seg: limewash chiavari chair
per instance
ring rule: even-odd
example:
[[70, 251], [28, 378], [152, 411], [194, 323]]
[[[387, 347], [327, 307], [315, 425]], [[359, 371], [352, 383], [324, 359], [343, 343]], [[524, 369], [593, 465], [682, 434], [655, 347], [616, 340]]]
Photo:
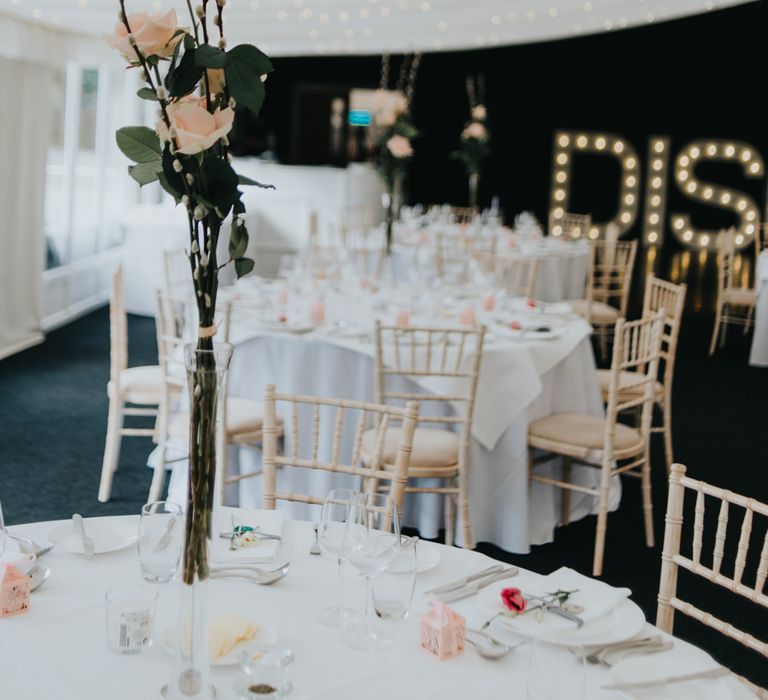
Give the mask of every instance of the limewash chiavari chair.
[[477, 254], [476, 258], [483, 269], [495, 278], [496, 285], [504, 289], [512, 296], [533, 298], [538, 270], [538, 260], [534, 258], [527, 258], [491, 253], [486, 254]]
[[[470, 328], [428, 328], [384, 326], [377, 320], [375, 328], [375, 402], [393, 405], [413, 400], [422, 402], [422, 406], [451, 403], [452, 415], [437, 416], [422, 410], [417, 422], [437, 427], [417, 427], [414, 436], [406, 492], [442, 494], [445, 500], [445, 540], [447, 545], [453, 545], [457, 504], [462, 528], [463, 547], [473, 549], [468, 493], [469, 454], [471, 443], [471, 431], [485, 332], [484, 327]], [[394, 382], [406, 380], [414, 382], [427, 379], [443, 381], [451, 387], [447, 393], [399, 389]], [[390, 469], [395, 460], [399, 431], [392, 429], [386, 435], [384, 462]], [[368, 430], [363, 439], [363, 461], [370, 463], [376, 452], [378, 432]], [[426, 479], [440, 480], [441, 486], [417, 485], [412, 482]]]
[[99, 502], [106, 502], [110, 500], [113, 477], [118, 465], [122, 437], [156, 437], [156, 428], [124, 428], [124, 418], [128, 416], [157, 417], [161, 401], [162, 373], [160, 365], [128, 367], [128, 347], [127, 316], [124, 306], [123, 271], [120, 266], [113, 275], [109, 309], [110, 327], [110, 378], [107, 387], [109, 403], [107, 430], [98, 497]]
[[616, 322], [619, 318], [626, 318], [628, 302], [637, 248], [637, 241], [606, 241], [591, 241], [592, 254], [588, 272], [585, 299], [567, 300], [574, 312], [582, 316], [591, 324], [600, 343], [601, 353], [604, 358], [607, 354], [607, 343]]
[[[664, 311], [664, 327], [662, 332], [661, 359], [659, 377], [655, 387], [655, 399], [662, 412], [662, 426], [652, 425], [651, 433], [663, 433], [666, 462], [669, 472], [673, 463], [672, 430], [672, 390], [677, 347], [687, 288], [685, 284], [677, 285], [649, 274], [646, 279], [642, 317], [647, 319], [659, 311]], [[626, 372], [620, 376], [620, 393], [622, 400], [638, 392], [635, 382], [637, 378], [634, 374]], [[607, 400], [610, 370], [597, 369], [603, 399]]]
[[[190, 299], [176, 299], [158, 292], [157, 319], [158, 348], [163, 375], [163, 396], [158, 424], [158, 457], [150, 490], [150, 502], [161, 498], [167, 464], [187, 458], [189, 419], [187, 409], [182, 403], [187, 380], [183, 354], [183, 345], [195, 341], [197, 332], [195, 302]], [[219, 417], [217, 429], [217, 458], [216, 497], [218, 503], [223, 503], [226, 487], [237, 482], [236, 478], [228, 474], [227, 448], [231, 445], [246, 447], [262, 442], [263, 408], [257, 401], [228, 395], [227, 379], [220, 388]], [[215, 320], [218, 341], [228, 343], [233, 304], [227, 303]], [[180, 456], [168, 459], [168, 451]]]
[[[287, 467], [316, 470], [359, 477], [361, 481], [360, 490], [367, 490], [379, 482], [389, 482], [389, 493], [400, 511], [407, 478], [412, 444], [418, 413], [418, 403], [410, 400], [404, 408], [349, 400], [276, 393], [274, 385], [268, 385], [265, 392], [263, 438], [263, 508], [275, 510], [277, 499], [310, 504], [322, 504], [325, 494], [317, 495], [277, 490], [277, 469]], [[284, 405], [283, 415], [290, 416], [291, 428], [284, 455], [277, 455], [277, 445], [282, 426], [278, 421], [277, 403]], [[400, 427], [392, 468], [385, 468], [386, 438], [390, 426], [398, 423]], [[311, 411], [312, 430], [311, 449], [307, 450], [299, 434], [299, 410]], [[321, 431], [322, 412], [333, 413], [331, 451], [330, 458], [322, 459], [320, 450], [323, 438], [331, 436], [331, 431]], [[351, 426], [355, 431], [352, 454], [348, 464], [342, 460], [342, 445], [345, 428]], [[364, 434], [373, 420], [376, 425], [373, 451], [365, 463], [362, 459]], [[239, 478], [246, 478], [252, 474], [244, 474]]]
[[[649, 440], [664, 318], [662, 311], [652, 317], [630, 322], [619, 319], [616, 325], [605, 418], [573, 413], [557, 414], [534, 421], [529, 427], [529, 459], [531, 480], [563, 489], [562, 498], [562, 524], [570, 521], [570, 491], [598, 496], [598, 511], [592, 575], [602, 575], [611, 477], [621, 474], [641, 478], [646, 541], [650, 548], [654, 543], [652, 512]], [[571, 475], [573, 463], [600, 469], [600, 485], [596, 488], [572, 483]], [[535, 462], [551, 460], [551, 454], [563, 456], [563, 480], [537, 475], [534, 470]], [[628, 371], [637, 372], [638, 393], [628, 397], [621, 394], [621, 374]], [[619, 414], [632, 409], [640, 411], [639, 425], [633, 428], [617, 421]], [[532, 449], [544, 450], [546, 454], [534, 460]]]
[[[670, 474], [656, 624], [663, 631], [672, 635], [676, 611], [689, 616], [763, 656], [768, 658], [768, 643], [681, 599], [677, 592], [678, 573], [681, 568], [752, 602], [764, 609], [768, 607], [768, 596], [764, 590], [768, 573], [768, 532], [763, 537], [759, 560], [749, 557], [750, 538], [756, 517], [765, 522], [768, 518], [768, 504], [732, 492], [686, 476], [686, 467], [680, 464], [673, 464]], [[707, 557], [703, 558], [706, 503], [706, 496], [714, 500], [718, 506], [717, 524], [711, 561]], [[684, 504], [686, 490], [696, 494], [690, 556], [684, 556], [680, 551], [684, 520]], [[729, 518], [735, 509], [743, 512], [733, 568], [727, 566], [726, 540]], [[744, 678], [740, 678], [759, 698], [768, 698], [768, 690], [756, 686]]]
[[490, 254], [495, 254], [498, 241], [497, 236], [476, 234], [466, 232], [454, 234], [437, 233], [435, 237], [435, 268], [438, 278], [451, 278], [452, 281], [461, 282], [469, 282], [472, 262], [479, 256], [486, 256]]
[[743, 326], [745, 335], [754, 322], [753, 316], [757, 299], [756, 289], [739, 286], [738, 274], [735, 263], [736, 255], [734, 231], [719, 234], [718, 242], [717, 269], [718, 285], [715, 322], [711, 339], [709, 351], [710, 356], [714, 354], [718, 340], [721, 348], [724, 346], [728, 324]]
[[586, 238], [589, 234], [592, 223], [591, 215], [585, 215], [570, 213], [565, 213], [560, 219], [556, 219], [551, 215], [550, 220], [549, 231], [550, 235], [555, 236], [572, 239]]

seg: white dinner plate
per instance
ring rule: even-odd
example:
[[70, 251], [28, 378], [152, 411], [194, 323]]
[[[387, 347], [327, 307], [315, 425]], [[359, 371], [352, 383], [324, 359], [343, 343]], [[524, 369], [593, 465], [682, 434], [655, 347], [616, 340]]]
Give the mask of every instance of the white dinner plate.
[[[610, 676], [613, 683], [630, 683], [650, 681], [657, 678], [678, 676], [713, 669], [719, 666], [710, 656], [700, 650], [677, 644], [674, 649], [667, 653], [631, 656], [617, 663], [610, 671]], [[725, 677], [695, 680], [667, 685], [662, 685], [649, 689], [622, 692], [626, 698], [652, 698], [656, 700], [728, 700], [734, 697], [730, 679]]]
[[[94, 554], [103, 554], [120, 550], [135, 544], [138, 538], [137, 525], [110, 518], [85, 518], [84, 522], [86, 535], [92, 538], [94, 542]], [[75, 554], [84, 554], [82, 539], [71, 520], [58, 525], [48, 532], [47, 536], [49, 541], [63, 551]]]
[[[441, 560], [441, 555], [437, 548], [420, 543], [417, 546], [417, 553], [416, 557], [417, 561], [417, 573], [421, 573], [432, 570], [438, 566]], [[406, 573], [409, 569], [409, 563], [407, 559], [408, 552], [401, 552], [391, 565], [387, 569], [387, 573]]]
[[[238, 655], [241, 649], [246, 645], [255, 644], [272, 645], [277, 643], [277, 635], [276, 631], [272, 626], [261, 623], [255, 620], [251, 620], [252, 623], [258, 625], [258, 631], [254, 638], [237, 643], [228, 653], [217, 659], [210, 659], [211, 666], [230, 666], [238, 664]], [[175, 654], [177, 646], [177, 626], [174, 624], [164, 630], [160, 638], [161, 644], [166, 651], [170, 654]]]
[[[550, 613], [543, 620], [541, 633], [532, 633], [532, 625], [516, 625], [516, 618], [509, 616], [499, 616], [494, 620], [492, 628], [495, 636], [504, 641], [506, 631], [511, 644], [521, 636], [537, 639], [551, 643], [569, 647], [607, 645], [627, 640], [639, 634], [642, 630], [646, 622], [644, 613], [632, 600], [624, 599], [607, 615], [587, 622], [578, 629], [571, 623]], [[518, 580], [490, 586], [482, 591], [480, 597], [480, 604], [483, 608], [483, 614], [505, 611], [500, 596], [501, 589], [511, 585], [526, 590], [524, 575]]]

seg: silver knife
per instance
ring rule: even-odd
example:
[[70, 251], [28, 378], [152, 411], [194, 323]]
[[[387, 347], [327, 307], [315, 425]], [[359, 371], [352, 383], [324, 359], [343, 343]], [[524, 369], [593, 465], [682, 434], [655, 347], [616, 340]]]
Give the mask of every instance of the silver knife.
[[425, 591], [423, 595], [435, 595], [462, 588], [466, 586], [474, 581], [499, 572], [503, 571], [503, 565], [499, 564], [490, 567], [477, 573], [473, 574], [454, 582]]
[[732, 672], [727, 668], [721, 666], [709, 670], [691, 673], [682, 675], [665, 677], [653, 680], [630, 683], [620, 683], [601, 686], [604, 689], [627, 691], [655, 688], [664, 685], [684, 682], [701, 679], [716, 678], [728, 675]]
[[82, 540], [85, 557], [91, 559], [94, 555], [94, 542], [92, 538], [88, 536], [85, 531], [84, 520], [80, 514], [77, 513], [72, 516], [72, 520], [75, 528], [79, 533]]
[[509, 567], [509, 568], [491, 576], [481, 579], [462, 588], [446, 592], [441, 595], [436, 596], [439, 601], [444, 603], [451, 602], [465, 598], [475, 594], [485, 587], [495, 582], [516, 576], [520, 571], [515, 567]]

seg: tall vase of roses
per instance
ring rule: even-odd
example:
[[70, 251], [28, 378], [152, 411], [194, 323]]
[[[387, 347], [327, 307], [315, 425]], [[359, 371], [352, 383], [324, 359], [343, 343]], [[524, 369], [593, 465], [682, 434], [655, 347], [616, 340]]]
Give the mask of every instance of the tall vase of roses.
[[[219, 269], [232, 262], [239, 277], [251, 272], [255, 262], [245, 256], [248, 243], [241, 186], [270, 187], [238, 175], [231, 165], [228, 137], [233, 121], [236, 102], [257, 115], [265, 98], [264, 81], [273, 67], [268, 57], [253, 45], [238, 45], [228, 50], [224, 32], [224, 0], [203, 0], [195, 9], [186, 1], [191, 27], [181, 27], [175, 11], [127, 13], [124, 0], [119, 0], [119, 18], [110, 41], [132, 68], [139, 70], [146, 85], [137, 92], [139, 98], [158, 104], [157, 127], [132, 126], [119, 129], [116, 136], [118, 148], [133, 162], [128, 173], [141, 186], [157, 181], [182, 209], [188, 226], [187, 252], [198, 314], [198, 339], [187, 351], [190, 411], [190, 443], [188, 489], [181, 600], [176, 657], [165, 693], [167, 698], [208, 700], [215, 695], [210, 683], [205, 604], [216, 462], [215, 443], [218, 396], [232, 349], [214, 344]], [[228, 252], [225, 260], [219, 260], [218, 242], [224, 231], [225, 220], [229, 221]]]
[[490, 136], [487, 126], [487, 110], [484, 104], [476, 102], [474, 81], [468, 79], [467, 86], [471, 110], [470, 119], [465, 125], [461, 134], [459, 148], [451, 154], [464, 164], [468, 178], [468, 192], [469, 206], [476, 210], [478, 205], [478, 190], [482, 163], [488, 156], [490, 152], [489, 144]]

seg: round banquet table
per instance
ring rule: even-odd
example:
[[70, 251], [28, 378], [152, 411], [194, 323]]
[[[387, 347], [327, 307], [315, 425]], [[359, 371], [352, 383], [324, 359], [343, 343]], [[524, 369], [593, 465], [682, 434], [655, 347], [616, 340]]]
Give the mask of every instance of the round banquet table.
[[[446, 661], [437, 660], [418, 646], [418, 619], [429, 606], [422, 592], [488, 567], [494, 561], [479, 553], [427, 543], [418, 546], [433, 547], [441, 554], [437, 568], [419, 575], [412, 612], [405, 621], [377, 621], [396, 642], [394, 649], [374, 656], [350, 650], [340, 641], [338, 631], [321, 626], [316, 617], [318, 610], [335, 599], [336, 560], [307, 554], [314, 535], [310, 523], [286, 521], [279, 560], [292, 562], [288, 576], [269, 588], [230, 580], [212, 580], [209, 585], [209, 611], [222, 601], [276, 630], [278, 642], [294, 650], [295, 661], [288, 671], [294, 690], [286, 697], [298, 700], [343, 700], [364, 697], [370, 700], [496, 698], [510, 700], [526, 698], [526, 677], [529, 657], [525, 646], [497, 662], [484, 661], [469, 646], [463, 655]], [[177, 618], [177, 583], [155, 586], [159, 596], [154, 645], [142, 654], [125, 656], [110, 652], [106, 646], [104, 597], [108, 589], [147, 585], [140, 576], [136, 546], [88, 559], [55, 549], [42, 560], [53, 572], [43, 588], [32, 594], [29, 612], [0, 620], [0, 697], [69, 700], [149, 700], [160, 697], [159, 688], [167, 682], [172, 658], [156, 640]], [[608, 671], [598, 665], [586, 665], [588, 700], [617, 700], [624, 695], [599, 687], [610, 682]], [[239, 674], [238, 667], [212, 667], [212, 679], [220, 700], [235, 700], [233, 684]], [[575, 656], [560, 649], [543, 646], [541, 654], [552, 654], [552, 671], [576, 677], [579, 670]], [[10, 531], [43, 543], [54, 522], [13, 526]], [[360, 576], [346, 575], [345, 597], [349, 605], [362, 606], [364, 588]], [[450, 604], [473, 625], [480, 624], [477, 595]], [[672, 650], [663, 654], [704, 653], [677, 639]], [[735, 699], [753, 697], [738, 682], [729, 680]], [[137, 527], [138, 516], [118, 516]]]
[[[525, 341], [490, 333], [483, 353], [474, 417], [469, 476], [470, 515], [475, 542], [491, 542], [510, 552], [527, 553], [531, 545], [551, 542], [560, 517], [560, 490], [540, 483], [528, 484], [527, 434], [529, 422], [554, 413], [576, 412], [601, 416], [603, 410], [589, 335], [591, 327], [578, 317], [567, 320], [564, 334], [556, 339]], [[229, 395], [262, 401], [266, 384], [274, 384], [278, 392], [373, 401], [373, 339], [340, 337], [325, 327], [312, 332], [290, 333], [265, 329], [234, 302], [229, 340], [235, 347], [229, 373]], [[432, 494], [407, 495], [403, 517], [405, 524], [417, 528], [423, 537], [434, 539], [443, 525], [443, 498]], [[355, 487], [349, 476], [284, 469], [278, 476], [278, 488], [323, 494], [332, 488]], [[241, 480], [238, 491], [228, 493], [227, 502], [245, 507], [261, 507], [261, 476]], [[260, 471], [260, 450], [230, 447], [228, 468], [231, 474]], [[172, 501], [185, 502], [186, 461], [175, 462], [169, 490]], [[597, 499], [589, 494], [572, 494], [571, 521], [595, 512]], [[574, 480], [581, 485], [595, 487], [599, 484], [599, 469], [574, 468]], [[432, 385], [414, 386], [406, 383], [399, 389], [453, 395], [458, 389], [436, 391]], [[556, 459], [536, 467], [543, 473], [558, 478], [562, 463]], [[617, 508], [622, 490], [617, 476], [612, 481], [610, 508]], [[312, 435], [309, 413], [300, 419], [299, 434]], [[308, 518], [303, 504], [291, 504], [291, 517]], [[290, 425], [286, 425], [285, 445], [290, 445]], [[443, 416], [452, 409], [441, 403]], [[333, 435], [330, 425], [322, 434]], [[346, 449], [351, 454], [351, 434]]]
[[760, 367], [768, 367], [768, 250], [763, 250], [759, 256], [756, 271], [757, 301], [755, 311], [755, 322], [749, 362], [750, 365]]

